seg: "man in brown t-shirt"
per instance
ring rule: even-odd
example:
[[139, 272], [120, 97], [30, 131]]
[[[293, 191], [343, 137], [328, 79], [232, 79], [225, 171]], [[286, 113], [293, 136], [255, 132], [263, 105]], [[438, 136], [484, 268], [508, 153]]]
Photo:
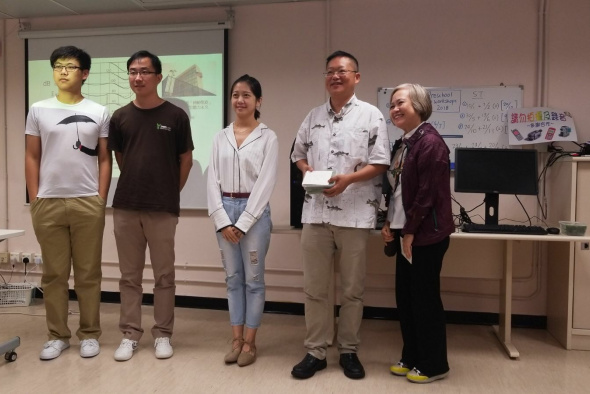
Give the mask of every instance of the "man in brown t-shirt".
[[114, 356], [116, 361], [125, 361], [131, 358], [143, 333], [141, 325], [142, 281], [145, 259], [146, 245], [150, 250], [150, 258], [155, 280], [154, 293], [154, 314], [155, 324], [151, 331], [155, 341], [155, 354], [157, 358], [169, 358], [174, 354], [170, 341], [173, 332], [175, 296], [174, 241], [176, 226], [178, 222], [180, 193], [187, 179], [192, 163], [193, 144], [188, 116], [184, 111], [159, 97], [157, 87], [162, 79], [162, 67], [158, 57], [146, 51], [140, 51], [131, 56], [127, 63], [130, 85], [136, 96], [135, 100], [113, 114], [110, 125], [109, 148], [115, 152], [115, 157], [121, 171], [113, 201], [114, 231], [118, 252], [121, 275], [120, 284], [121, 310], [119, 327], [123, 334], [123, 339]]

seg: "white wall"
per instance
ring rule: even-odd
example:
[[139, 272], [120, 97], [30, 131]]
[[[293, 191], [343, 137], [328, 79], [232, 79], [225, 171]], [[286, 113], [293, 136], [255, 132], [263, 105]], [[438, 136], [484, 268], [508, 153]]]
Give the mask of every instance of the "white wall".
[[[333, 0], [235, 7], [235, 27], [229, 32], [230, 81], [247, 72], [260, 80], [263, 88], [262, 120], [278, 133], [280, 144], [280, 178], [271, 201], [273, 221], [276, 227], [287, 227], [289, 219], [289, 151], [299, 125], [309, 110], [326, 99], [322, 74], [326, 55], [337, 49], [349, 51], [359, 58], [361, 78], [356, 95], [376, 105], [377, 87], [391, 87], [403, 82], [417, 82], [427, 86], [524, 85], [524, 106], [537, 106], [537, 63], [539, 0], [413, 0]], [[7, 171], [0, 159], [0, 226], [27, 230], [26, 236], [7, 242], [10, 251], [39, 251], [24, 201], [24, 42], [17, 37], [18, 21], [6, 21], [0, 34], [2, 49], [0, 69], [7, 78], [3, 81], [5, 100], [0, 96], [0, 121], [8, 127], [0, 131], [0, 148], [7, 158]], [[590, 38], [590, 3], [582, 0], [548, 0], [548, 72], [547, 85], [549, 105], [569, 110], [575, 118], [580, 141], [590, 140], [586, 93], [590, 87], [588, 43]], [[442, 285], [445, 308], [451, 310], [497, 312], [503, 244], [491, 242], [468, 242], [454, 240], [444, 262]], [[177, 294], [225, 298], [225, 285], [212, 225], [204, 211], [182, 211], [177, 233]], [[285, 232], [273, 234], [267, 265], [267, 300], [303, 302], [302, 279], [298, 234]], [[107, 16], [30, 19], [32, 30], [223, 20], [226, 12], [220, 8], [137, 13]], [[517, 245], [515, 254], [514, 313], [544, 315], [546, 294], [543, 254], [538, 245], [522, 242]], [[381, 240], [376, 236], [370, 240], [366, 304], [373, 306], [394, 306], [394, 261], [383, 256]], [[117, 291], [118, 275], [117, 256], [112, 227], [112, 214], [109, 209], [103, 251], [103, 291]], [[501, 216], [525, 218], [514, 198], [501, 197]], [[481, 201], [458, 196], [469, 208]], [[536, 214], [534, 199], [524, 201], [531, 214]], [[152, 282], [147, 280], [145, 289], [151, 293]], [[152, 278], [149, 268], [145, 277]]]

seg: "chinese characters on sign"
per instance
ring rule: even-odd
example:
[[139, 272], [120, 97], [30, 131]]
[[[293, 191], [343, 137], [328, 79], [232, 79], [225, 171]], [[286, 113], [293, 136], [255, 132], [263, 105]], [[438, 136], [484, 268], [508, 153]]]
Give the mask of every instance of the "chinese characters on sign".
[[507, 118], [509, 134], [509, 145], [521, 145], [557, 141], [577, 141], [577, 136], [573, 118], [569, 112], [552, 108], [540, 107], [534, 108], [522, 108], [513, 110], [509, 112]]

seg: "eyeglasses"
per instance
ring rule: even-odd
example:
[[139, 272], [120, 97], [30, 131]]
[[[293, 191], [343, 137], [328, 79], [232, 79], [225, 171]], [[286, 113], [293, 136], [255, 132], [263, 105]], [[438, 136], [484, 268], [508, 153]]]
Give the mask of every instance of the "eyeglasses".
[[136, 77], [139, 75], [142, 77], [146, 77], [152, 74], [156, 74], [156, 72], [155, 71], [141, 70], [139, 71], [133, 70], [129, 71], [128, 72], [129, 77], [135, 78]]
[[353, 72], [351, 73], [356, 73], [359, 71], [353, 70], [347, 70], [341, 69], [343, 70], [332, 71], [328, 71], [323, 73], [324, 76], [328, 78], [330, 78], [336, 75], [340, 77], [342, 77], [346, 75], [346, 73]]
[[62, 72], [64, 68], [68, 73], [76, 71], [77, 69], [81, 69], [81, 67], [69, 64], [68, 65], [54, 64], [53, 69], [53, 70], [58, 72]]

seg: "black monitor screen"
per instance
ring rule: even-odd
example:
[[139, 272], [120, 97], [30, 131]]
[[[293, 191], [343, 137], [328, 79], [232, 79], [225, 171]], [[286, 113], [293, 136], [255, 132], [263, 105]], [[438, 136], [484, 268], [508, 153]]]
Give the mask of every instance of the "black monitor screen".
[[537, 195], [538, 191], [537, 172], [537, 151], [529, 149], [491, 149], [469, 148], [456, 148], [455, 153], [455, 192], [531, 195]]
[[474, 148], [456, 148], [455, 155], [454, 191], [458, 192], [473, 193], [486, 193], [486, 224], [497, 224], [498, 194], [526, 195], [538, 195], [537, 151], [529, 149], [496, 149]]

